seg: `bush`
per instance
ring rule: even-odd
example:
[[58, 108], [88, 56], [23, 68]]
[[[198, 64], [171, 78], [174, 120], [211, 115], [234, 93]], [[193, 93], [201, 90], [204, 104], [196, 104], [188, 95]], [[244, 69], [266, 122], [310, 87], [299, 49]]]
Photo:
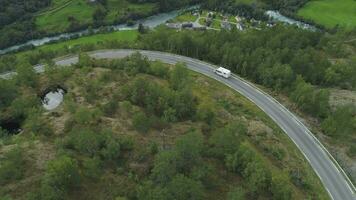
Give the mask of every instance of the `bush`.
[[201, 162], [201, 154], [203, 150], [203, 139], [202, 135], [196, 132], [190, 132], [178, 138], [176, 143], [175, 150], [177, 154], [177, 166], [180, 171], [184, 172], [188, 172], [195, 166]]
[[133, 127], [138, 131], [142, 133], [147, 133], [151, 127], [152, 123], [150, 118], [144, 113], [142, 112], [137, 112], [133, 117]]
[[23, 156], [23, 151], [24, 150], [19, 147], [15, 147], [4, 155], [4, 158], [0, 159], [0, 185], [3, 185], [8, 183], [13, 180], [17, 180], [23, 177], [25, 169], [25, 162]]
[[158, 77], [163, 78], [168, 78], [169, 74], [169, 68], [167, 67], [162, 63], [158, 61], [156, 62], [154, 62], [150, 64], [150, 68], [149, 73]]
[[292, 190], [290, 185], [289, 184], [288, 176], [283, 174], [276, 174], [272, 176], [272, 178], [271, 191], [273, 195], [273, 199], [278, 200], [287, 200], [292, 199]]
[[101, 173], [101, 162], [99, 158], [95, 157], [93, 158], [85, 158], [83, 161], [83, 167], [84, 175], [89, 178], [94, 179], [96, 179], [100, 177]]
[[27, 118], [24, 125], [25, 130], [29, 132], [33, 133], [37, 135], [41, 135], [48, 136], [52, 135], [54, 131], [53, 130], [49, 123], [48, 125], [48, 120], [46, 120], [41, 117], [41, 113], [35, 110], [32, 110], [31, 114]]
[[191, 199], [192, 200], [197, 200], [204, 199], [204, 192], [202, 184], [198, 181], [193, 180], [180, 174], [173, 178], [173, 179], [167, 186], [170, 198], [166, 198], [168, 199], [183, 200]]
[[42, 199], [66, 199], [66, 196], [70, 189], [79, 185], [80, 181], [80, 176], [77, 162], [73, 159], [67, 156], [63, 156], [49, 162], [42, 182], [41, 189], [41, 195]]
[[1, 98], [0, 105], [0, 110], [10, 105], [13, 100], [18, 96], [18, 90], [16, 86], [13, 82], [6, 80], [1, 79], [0, 82], [0, 100]]
[[243, 188], [239, 187], [235, 188], [234, 188], [229, 191], [227, 195], [227, 200], [243, 200], [247, 199], [245, 197], [245, 192]]
[[118, 101], [117, 101], [113, 99], [109, 101], [109, 102], [102, 106], [102, 110], [105, 115], [111, 117], [117, 112], [118, 106]]
[[188, 86], [189, 82], [189, 72], [185, 65], [183, 64], [177, 64], [171, 72], [170, 75], [170, 86], [175, 90], [179, 90], [184, 88]]
[[78, 109], [77, 110], [74, 115], [74, 119], [78, 124], [83, 125], [96, 124], [100, 118], [102, 113], [101, 114], [100, 110], [91, 110], [87, 108], [83, 107], [82, 107]]
[[235, 153], [239, 148], [241, 141], [243, 141], [244, 135], [246, 132], [246, 128], [243, 124], [239, 123], [235, 123], [237, 124], [231, 124], [226, 126], [226, 127], [219, 129], [215, 131], [214, 132], [210, 138], [209, 141], [210, 146], [209, 151], [212, 155], [217, 157], [221, 159], [226, 157], [224, 156]]
[[97, 133], [89, 129], [74, 129], [70, 134], [65, 143], [67, 147], [75, 150], [79, 152], [80, 153], [85, 154], [89, 156], [93, 156], [97, 154], [102, 146], [105, 140], [103, 136], [99, 133]]
[[118, 158], [120, 156], [121, 148], [119, 140], [113, 137], [111, 132], [107, 132], [106, 135], [104, 143], [100, 153], [101, 153], [101, 156], [106, 160], [114, 160]]

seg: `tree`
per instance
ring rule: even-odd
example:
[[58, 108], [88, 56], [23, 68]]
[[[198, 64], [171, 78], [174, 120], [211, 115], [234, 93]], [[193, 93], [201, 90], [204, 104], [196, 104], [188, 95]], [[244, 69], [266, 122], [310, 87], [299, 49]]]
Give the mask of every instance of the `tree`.
[[193, 180], [183, 175], [179, 174], [178, 175], [174, 177], [167, 187], [168, 188], [169, 196], [172, 198], [168, 198], [166, 199], [186, 200], [199, 200], [204, 199], [204, 195], [203, 188], [202, 184], [198, 181]]
[[105, 160], [114, 160], [118, 158], [120, 156], [121, 148], [119, 140], [113, 137], [113, 135], [111, 131], [110, 131], [102, 133], [104, 136], [105, 134], [105, 140], [103, 146], [104, 146], [101, 150], [101, 154]]
[[292, 199], [292, 191], [291, 187], [289, 183], [288, 176], [282, 173], [280, 174], [275, 174], [272, 176], [271, 191], [275, 200], [287, 200]]
[[79, 152], [80, 153], [90, 156], [92, 156], [96, 155], [103, 146], [104, 140], [104, 139], [103, 135], [95, 132], [87, 128], [83, 129], [83, 128], [79, 129], [76, 129], [72, 130], [69, 136], [66, 140], [66, 146]]
[[100, 25], [102, 24], [104, 19], [105, 19], [105, 17], [107, 14], [107, 10], [102, 6], [97, 6], [97, 7], [94, 12], [93, 14], [93, 18], [94, 22], [96, 25]]
[[322, 128], [325, 132], [328, 135], [337, 138], [341, 139], [342, 138], [349, 138], [356, 135], [356, 131], [355, 133], [356, 127], [356, 117], [355, 119], [356, 112], [356, 108], [355, 106], [350, 104], [351, 105], [346, 105], [337, 107], [335, 111], [325, 119], [322, 123]]
[[139, 33], [142, 34], [146, 33], [147, 32], [146, 29], [142, 23], [139, 23], [138, 30]]
[[41, 188], [41, 195], [42, 199], [65, 199], [68, 192], [73, 187], [78, 186], [80, 182], [80, 176], [77, 162], [73, 159], [67, 156], [62, 156], [58, 158], [49, 162], [44, 176], [42, 181]]
[[228, 155], [233, 154], [238, 151], [241, 141], [243, 141], [244, 134], [246, 133], [246, 126], [240, 123], [235, 123], [237, 124], [230, 124], [223, 128], [217, 129], [219, 130], [214, 131], [209, 141], [210, 146], [209, 151], [215, 156], [222, 159], [223, 158]]
[[237, 188], [233, 188], [228, 192], [227, 196], [227, 200], [243, 200], [247, 199], [245, 197], [245, 192], [243, 188], [241, 187], [235, 187]]
[[176, 64], [175, 68], [171, 71], [170, 76], [170, 86], [175, 90], [180, 90], [184, 88], [188, 85], [189, 81], [189, 72], [185, 65], [180, 63], [178, 64]]
[[154, 167], [152, 171], [151, 177], [154, 182], [162, 185], [166, 185], [177, 173], [177, 157], [176, 152], [172, 151], [165, 151], [158, 153], [155, 159], [154, 163]]
[[10, 105], [14, 99], [18, 96], [18, 89], [14, 83], [8, 80], [0, 80], [0, 110]]
[[147, 115], [143, 112], [137, 112], [133, 117], [133, 127], [138, 131], [142, 133], [147, 133], [151, 127], [152, 123], [151, 124], [151, 119], [147, 117]]
[[15, 147], [6, 153], [5, 153], [3, 158], [0, 159], [1, 163], [0, 168], [0, 185], [6, 184], [7, 183], [13, 180], [17, 180], [22, 178], [25, 172], [25, 162], [23, 154], [23, 149], [17, 146], [15, 146]]
[[295, 84], [295, 88], [291, 95], [292, 100], [303, 110], [315, 116], [320, 117], [325, 117], [329, 111], [329, 92], [326, 90], [322, 90], [324, 89], [318, 90], [314, 89], [312, 85], [304, 81], [304, 79], [300, 76], [298, 76], [296, 81]]
[[177, 166], [180, 171], [185, 172], [189, 172], [193, 167], [201, 162], [201, 155], [203, 148], [203, 138], [201, 134], [196, 132], [191, 132], [184, 135], [177, 139], [175, 150], [177, 153]]
[[85, 107], [81, 107], [77, 109], [74, 115], [74, 119], [78, 124], [83, 125], [95, 124], [99, 119], [101, 115], [101, 112], [98, 110], [91, 110]]
[[37, 81], [37, 76], [33, 68], [29, 63], [25, 62], [22, 62], [17, 65], [17, 70], [16, 68], [17, 74], [16, 79], [18, 84], [25, 86], [31, 87], [35, 88], [37, 85], [38, 79]]

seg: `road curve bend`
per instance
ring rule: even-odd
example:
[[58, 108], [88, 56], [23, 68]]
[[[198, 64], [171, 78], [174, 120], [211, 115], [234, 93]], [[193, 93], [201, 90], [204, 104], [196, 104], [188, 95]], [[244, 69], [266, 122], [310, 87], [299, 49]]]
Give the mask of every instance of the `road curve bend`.
[[[88, 53], [91, 57], [99, 59], [111, 59], [122, 58], [130, 55], [135, 52], [139, 52], [151, 60], [159, 60], [168, 64], [175, 64], [179, 62], [185, 63], [189, 69], [213, 78], [235, 90], [253, 102], [277, 123], [280, 128], [289, 136], [303, 154], [319, 177], [330, 196], [334, 200], [356, 200], [355, 188], [348, 177], [337, 162], [320, 142], [297, 117], [272, 97], [256, 87], [251, 83], [235, 75], [228, 79], [223, 78], [214, 74], [213, 69], [218, 67], [208, 63], [187, 57], [162, 52], [139, 50], [125, 50], [102, 50]], [[60, 66], [69, 66], [78, 62], [78, 55], [71, 57], [55, 59], [55, 63]], [[9, 78], [16, 73], [12, 72], [0, 75], [0, 78]], [[37, 72], [43, 72], [44, 68], [42, 64], [34, 67]]]

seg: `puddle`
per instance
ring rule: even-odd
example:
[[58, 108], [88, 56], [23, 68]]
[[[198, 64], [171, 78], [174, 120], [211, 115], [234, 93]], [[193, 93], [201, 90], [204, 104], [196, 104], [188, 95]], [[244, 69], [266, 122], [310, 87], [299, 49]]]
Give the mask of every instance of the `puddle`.
[[64, 95], [66, 92], [65, 90], [59, 87], [55, 88], [57, 89], [51, 90], [49, 91], [44, 94], [42, 99], [42, 103], [43, 107], [47, 110], [52, 110], [58, 107], [63, 101]]

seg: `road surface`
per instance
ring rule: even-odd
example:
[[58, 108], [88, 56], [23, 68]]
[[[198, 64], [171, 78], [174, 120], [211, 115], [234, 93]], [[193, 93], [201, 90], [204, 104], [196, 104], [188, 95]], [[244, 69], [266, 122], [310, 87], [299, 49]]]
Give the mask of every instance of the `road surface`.
[[[334, 200], [356, 200], [355, 188], [345, 173], [325, 148], [302, 123], [298, 120], [296, 116], [290, 112], [283, 106], [270, 96], [257, 88], [252, 84], [234, 75], [228, 79], [220, 77], [213, 73], [213, 69], [218, 67], [195, 59], [167, 53], [150, 51], [139, 50], [140, 53], [152, 60], [159, 60], [168, 64], [175, 64], [178, 62], [182, 62], [186, 63], [187, 67], [192, 70], [203, 74], [216, 80], [221, 82], [240, 93], [252, 101], [276, 122], [293, 141], [304, 155], [322, 182], [330, 196]], [[96, 58], [104, 58], [109, 59], [125, 57], [138, 50], [102, 50], [88, 53], [90, 56]], [[56, 64], [60, 66], [68, 66], [78, 62], [78, 56], [56, 59]], [[9, 73], [0, 75], [1, 78], [9, 78], [14, 75], [14, 71]], [[43, 72], [45, 68], [41, 65], [37, 65], [34, 69], [38, 72]]]

